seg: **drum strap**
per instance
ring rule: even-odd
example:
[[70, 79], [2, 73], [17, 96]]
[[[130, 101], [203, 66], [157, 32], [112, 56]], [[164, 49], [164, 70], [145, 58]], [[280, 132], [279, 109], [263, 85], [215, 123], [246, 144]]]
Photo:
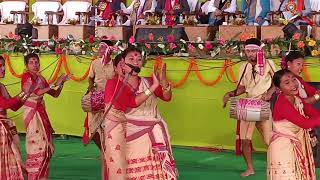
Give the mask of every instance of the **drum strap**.
[[238, 82], [236, 89], [234, 90], [234, 94], [235, 96], [237, 92], [241, 82], [246, 72], [246, 71], [248, 64], [249, 63], [247, 63], [241, 76]]

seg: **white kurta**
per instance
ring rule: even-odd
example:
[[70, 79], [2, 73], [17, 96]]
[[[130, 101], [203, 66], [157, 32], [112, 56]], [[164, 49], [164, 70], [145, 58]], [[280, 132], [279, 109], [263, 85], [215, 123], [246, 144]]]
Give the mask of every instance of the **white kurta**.
[[[146, 14], [144, 13], [151, 12], [155, 12], [155, 9], [157, 5], [157, 1], [156, 0], [152, 0], [152, 2], [151, 9], [146, 11], [142, 12], [144, 7], [145, 1], [147, 0], [140, 0], [140, 6], [139, 7], [137, 13], [138, 11], [138, 17], [141, 13]], [[124, 13], [129, 14], [131, 14], [133, 11], [133, 7], [135, 3], [139, 1], [139, 0], [133, 0], [131, 4], [127, 8], [123, 9], [122, 9]], [[128, 26], [132, 25], [129, 19], [123, 24], [127, 26]], [[144, 22], [144, 20], [138, 20], [137, 23], [140, 21], [142, 25]]]
[[[201, 8], [204, 13], [207, 14], [213, 12], [214, 12], [219, 8], [215, 7], [215, 0], [211, 0], [207, 2], [201, 7]], [[230, 6], [231, 7], [229, 7], [222, 11], [226, 12], [233, 13], [236, 11], [237, 7], [237, 2], [236, 0], [232, 0]], [[222, 2], [224, 2], [227, 0], [222, 0]]]

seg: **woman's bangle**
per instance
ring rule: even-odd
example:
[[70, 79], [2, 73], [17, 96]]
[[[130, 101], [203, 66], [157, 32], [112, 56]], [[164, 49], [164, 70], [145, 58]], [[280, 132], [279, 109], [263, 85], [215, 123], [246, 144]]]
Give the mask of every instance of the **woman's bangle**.
[[169, 84], [165, 87], [166, 88], [162, 87], [163, 92], [167, 92], [171, 90], [171, 85]]
[[51, 84], [49, 87], [51, 89], [53, 89], [57, 86], [55, 84]]
[[21, 100], [25, 95], [25, 93], [23, 91], [19, 94], [18, 95], [18, 96]]
[[144, 92], [146, 96], [149, 96], [153, 93], [148, 89], [144, 91]]
[[320, 100], [320, 95], [318, 94], [314, 94], [314, 96], [313, 96], [317, 102], [318, 101]]

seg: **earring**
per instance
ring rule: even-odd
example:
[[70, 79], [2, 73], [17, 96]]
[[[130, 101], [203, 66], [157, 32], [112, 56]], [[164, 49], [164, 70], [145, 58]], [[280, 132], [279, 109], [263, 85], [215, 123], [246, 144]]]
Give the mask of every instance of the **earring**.
[[290, 68], [290, 66], [287, 67]]

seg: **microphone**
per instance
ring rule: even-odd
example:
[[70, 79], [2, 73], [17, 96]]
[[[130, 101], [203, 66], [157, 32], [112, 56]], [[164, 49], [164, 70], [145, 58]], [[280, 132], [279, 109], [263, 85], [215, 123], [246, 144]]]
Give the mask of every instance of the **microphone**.
[[142, 70], [140, 68], [127, 63], [124, 63], [132, 69], [131, 74], [134, 70], [134, 72], [138, 73]]

